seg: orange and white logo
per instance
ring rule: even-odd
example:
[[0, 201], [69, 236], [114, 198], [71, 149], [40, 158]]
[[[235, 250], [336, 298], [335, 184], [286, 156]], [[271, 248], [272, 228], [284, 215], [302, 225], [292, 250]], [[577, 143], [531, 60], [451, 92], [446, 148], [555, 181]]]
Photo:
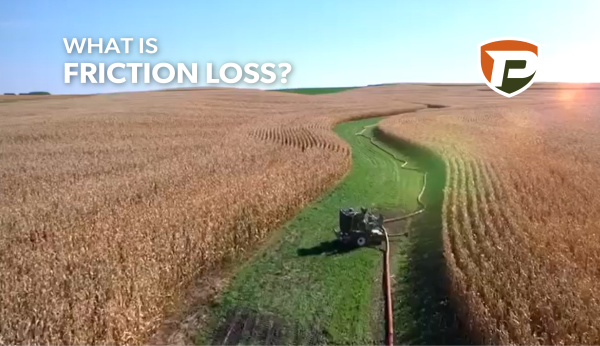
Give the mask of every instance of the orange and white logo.
[[520, 38], [506, 37], [489, 40], [481, 43], [478, 47], [479, 60], [485, 83], [493, 90], [502, 95], [510, 98], [517, 95], [526, 90], [529, 86], [533, 84], [538, 65], [538, 45], [531, 41]]

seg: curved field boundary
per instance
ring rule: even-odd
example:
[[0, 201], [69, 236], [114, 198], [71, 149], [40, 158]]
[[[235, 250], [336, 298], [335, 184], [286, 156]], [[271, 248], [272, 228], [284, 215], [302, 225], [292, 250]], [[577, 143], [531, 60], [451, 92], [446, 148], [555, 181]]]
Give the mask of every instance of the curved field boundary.
[[[337, 209], [349, 206], [363, 206], [385, 210], [404, 210], [412, 212], [386, 221], [399, 231], [403, 220], [422, 214], [411, 221], [411, 240], [386, 248], [390, 257], [384, 265], [396, 274], [393, 280], [388, 280], [390, 290], [394, 290], [393, 315], [397, 323], [395, 327], [396, 342], [439, 344], [456, 342], [453, 327], [445, 325], [454, 320], [448, 311], [447, 298], [443, 289], [444, 273], [443, 254], [436, 248], [441, 236], [441, 213], [436, 199], [431, 196], [442, 193], [445, 176], [441, 178], [429, 164], [430, 157], [421, 152], [423, 148], [398, 138], [391, 138], [376, 126], [381, 118], [372, 118], [340, 123], [334, 131], [351, 146], [352, 168], [336, 188], [317, 201], [310, 204], [288, 223], [270, 243], [239, 270], [214, 312], [211, 328], [213, 332], [202, 337], [199, 341], [214, 344], [250, 343], [305, 344], [381, 344], [383, 336], [379, 327], [382, 323], [381, 308], [374, 301], [380, 301], [378, 285], [381, 268], [381, 257], [378, 252], [367, 249], [346, 249], [337, 245], [332, 230], [337, 224]], [[389, 226], [389, 237], [397, 235]], [[388, 311], [392, 310], [389, 298]]]
[[375, 124], [375, 125], [365, 126], [361, 131], [356, 133], [357, 136], [362, 136], [370, 140], [371, 145], [372, 144], [390, 156], [397, 161], [401, 162], [401, 168], [407, 170], [415, 171], [421, 173], [423, 177], [422, 187], [416, 199], [419, 206], [418, 209], [408, 214], [398, 217], [392, 218], [385, 220], [385, 223], [389, 223], [404, 220], [420, 214], [424, 212], [427, 206], [422, 202], [422, 197], [426, 188], [427, 182], [427, 171], [422, 170], [417, 168], [410, 167], [406, 167], [409, 163], [408, 161], [398, 157], [393, 153], [386, 149], [375, 141], [373, 136], [368, 136], [364, 134], [365, 130], [369, 127], [375, 127], [379, 125]]
[[[264, 344], [266, 340], [259, 337], [264, 334], [275, 335], [269, 342], [300, 344], [322, 343], [335, 344], [368, 344], [381, 342], [382, 334], [374, 330], [372, 322], [376, 318], [376, 325], [381, 325], [380, 309], [373, 309], [373, 299], [380, 299], [378, 291], [373, 289], [380, 276], [381, 258], [379, 252], [368, 248], [359, 249], [345, 248], [338, 244], [332, 231], [337, 225], [337, 213], [340, 208], [350, 206], [363, 206], [385, 210], [413, 210], [422, 208], [415, 199], [422, 191], [422, 174], [414, 170], [401, 168], [403, 161], [390, 158], [389, 154], [373, 145], [365, 137], [356, 135], [364, 126], [377, 123], [380, 117], [342, 123], [336, 127], [335, 132], [350, 144], [353, 163], [350, 171], [345, 178], [335, 189], [304, 209], [280, 231], [275, 240], [269, 244], [240, 269], [221, 299], [220, 305], [216, 310], [212, 324], [213, 332], [203, 338], [204, 342], [211, 344], [238, 343]], [[264, 322], [258, 328], [257, 319]], [[394, 227], [401, 227], [400, 221]]]
[[249, 135], [258, 139], [275, 143], [279, 145], [295, 147], [303, 151], [313, 148], [328, 150], [339, 152], [348, 153], [348, 148], [335, 141], [336, 139], [332, 133], [328, 130], [308, 127], [300, 127], [285, 127], [263, 128], [252, 131]]
[[394, 271], [396, 283], [394, 287], [394, 318], [396, 325], [394, 331], [397, 339], [404, 344], [472, 344], [473, 340], [467, 335], [457, 319], [458, 306], [451, 304], [452, 291], [447, 270], [447, 261], [444, 254], [445, 246], [444, 241], [443, 212], [448, 168], [444, 159], [429, 148], [390, 133], [380, 126], [374, 135], [377, 141], [388, 147], [397, 148], [403, 154], [410, 158], [410, 162], [427, 172], [427, 185], [421, 197], [423, 202], [427, 207], [419, 217], [411, 219], [409, 244], [394, 263], [400, 262], [399, 270]]

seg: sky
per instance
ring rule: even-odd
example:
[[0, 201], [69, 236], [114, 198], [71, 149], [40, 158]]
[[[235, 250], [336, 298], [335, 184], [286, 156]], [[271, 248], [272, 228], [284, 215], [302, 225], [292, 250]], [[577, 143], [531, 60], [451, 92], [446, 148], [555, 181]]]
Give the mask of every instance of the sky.
[[[293, 69], [287, 76], [287, 83], [253, 84], [218, 85], [267, 89], [281, 88], [356, 86], [384, 83], [483, 83], [476, 46], [480, 43], [497, 37], [520, 37], [539, 43], [539, 65], [535, 81], [600, 82], [600, 0], [485, 1], [383, 0], [359, 1], [344, 0], [262, 1], [87, 1], [0, 1], [0, 93], [13, 92], [47, 91], [56, 94], [121, 92], [192, 86], [188, 84], [130, 83], [130, 74], [122, 72], [128, 83], [81, 84], [78, 77], [68, 84], [64, 82], [65, 63], [84, 62], [111, 64], [115, 62], [179, 63], [198, 63], [200, 73], [198, 86], [206, 86], [204, 71], [207, 62], [217, 67], [233, 61], [243, 66], [248, 63], [290, 63]], [[121, 53], [97, 54], [68, 54], [62, 38], [90, 38], [96, 43], [100, 37], [106, 43], [111, 38], [125, 38], [157, 38], [158, 52], [154, 54], [124, 53], [124, 46], [120, 45]]]

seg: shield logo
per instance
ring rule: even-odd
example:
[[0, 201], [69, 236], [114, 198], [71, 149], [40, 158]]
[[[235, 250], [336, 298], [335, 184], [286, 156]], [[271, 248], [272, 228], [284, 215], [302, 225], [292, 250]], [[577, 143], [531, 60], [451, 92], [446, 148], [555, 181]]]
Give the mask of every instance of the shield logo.
[[538, 54], [538, 46], [535, 42], [520, 38], [506, 37], [489, 40], [478, 44], [478, 53], [481, 70], [485, 83], [493, 90], [502, 95], [510, 98], [517, 95], [526, 90], [529, 86], [533, 84], [539, 61]]

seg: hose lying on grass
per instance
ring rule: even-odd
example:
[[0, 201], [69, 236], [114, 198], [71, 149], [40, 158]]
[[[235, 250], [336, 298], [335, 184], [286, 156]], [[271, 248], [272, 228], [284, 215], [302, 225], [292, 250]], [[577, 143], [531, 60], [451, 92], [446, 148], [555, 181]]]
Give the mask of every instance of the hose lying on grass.
[[[386, 332], [386, 345], [393, 345], [393, 317], [392, 294], [390, 268], [390, 256], [389, 252], [390, 246], [389, 238], [390, 236], [384, 226], [383, 231], [385, 238], [384, 265], [384, 290], [386, 305], [385, 304]], [[377, 124], [364, 126], [361, 131], [356, 133], [357, 136], [361, 136], [369, 139], [370, 143], [385, 153], [389, 155], [394, 159], [402, 163], [400, 167], [403, 169], [408, 170], [415, 171], [423, 174], [423, 182], [421, 190], [417, 198], [419, 208], [412, 212], [402, 216], [388, 219], [383, 222], [388, 223], [395, 222], [407, 219], [423, 213], [427, 207], [421, 200], [425, 190], [427, 181], [427, 172], [416, 168], [406, 167], [409, 162], [398, 157], [373, 140], [373, 136], [368, 136], [364, 134], [365, 130], [369, 127], [377, 126]]]

